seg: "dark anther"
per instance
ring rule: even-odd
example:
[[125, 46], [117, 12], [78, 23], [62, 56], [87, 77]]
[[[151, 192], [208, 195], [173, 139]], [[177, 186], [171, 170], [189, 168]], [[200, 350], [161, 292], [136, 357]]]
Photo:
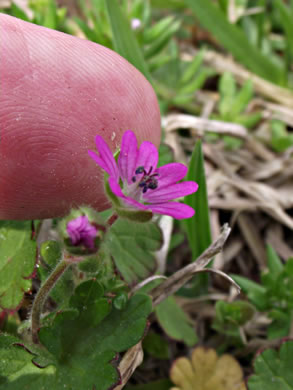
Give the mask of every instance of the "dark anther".
[[153, 190], [157, 188], [158, 187], [158, 183], [156, 179], [152, 178], [150, 182], [148, 184], [148, 188]]
[[[143, 173], [143, 175], [140, 180], [138, 184], [138, 187], [142, 188], [142, 193], [146, 193], [148, 189], [154, 190], [159, 187], [158, 186], [158, 180], [155, 178], [160, 175], [158, 173], [154, 173], [152, 174], [153, 169], [152, 165], [149, 169], [147, 173], [143, 166], [141, 166], [136, 169], [135, 174], [139, 174]], [[133, 182], [136, 182], [137, 178], [134, 176], [132, 179]]]
[[141, 166], [137, 168], [135, 172], [135, 174], [139, 174], [144, 173], [144, 168], [145, 167]]

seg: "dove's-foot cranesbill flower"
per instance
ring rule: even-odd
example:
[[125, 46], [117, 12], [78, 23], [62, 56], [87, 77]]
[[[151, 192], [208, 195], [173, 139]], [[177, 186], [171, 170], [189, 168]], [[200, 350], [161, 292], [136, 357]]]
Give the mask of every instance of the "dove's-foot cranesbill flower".
[[94, 249], [95, 245], [94, 242], [97, 235], [98, 229], [90, 223], [87, 216], [80, 216], [72, 220], [67, 223], [66, 229], [71, 241], [72, 245], [75, 246], [82, 245], [89, 249]]
[[187, 170], [186, 166], [180, 163], [170, 163], [161, 167], [157, 167], [158, 161], [158, 152], [156, 147], [150, 142], [146, 141], [138, 148], [135, 134], [131, 131], [126, 131], [123, 135], [120, 152], [117, 163], [113, 155], [108, 146], [101, 136], [96, 136], [96, 144], [99, 155], [92, 151], [88, 152], [97, 164], [109, 174], [108, 183], [111, 191], [120, 201], [120, 207], [133, 210], [137, 209], [171, 216], [177, 219], [189, 218], [194, 215], [194, 209], [182, 203], [171, 201], [174, 199], [191, 194], [197, 191], [198, 187], [197, 183], [191, 181], [177, 182], [185, 177]]

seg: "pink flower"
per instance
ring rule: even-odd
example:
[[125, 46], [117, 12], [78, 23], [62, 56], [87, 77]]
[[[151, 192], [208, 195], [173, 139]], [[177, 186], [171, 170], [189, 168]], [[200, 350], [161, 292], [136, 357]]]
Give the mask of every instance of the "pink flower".
[[123, 136], [122, 141], [121, 148], [117, 164], [110, 149], [101, 136], [96, 136], [96, 144], [99, 155], [92, 151], [88, 151], [89, 154], [99, 166], [107, 172], [109, 176], [108, 182], [111, 190], [122, 202], [124, 207], [135, 209], [152, 211], [154, 213], [168, 215], [178, 219], [189, 218], [193, 216], [195, 211], [189, 206], [182, 203], [170, 201], [174, 199], [191, 194], [197, 191], [198, 187], [197, 183], [190, 181], [176, 183], [180, 180], [183, 179], [187, 172], [186, 166], [179, 163], [171, 163], [161, 167], [157, 168], [158, 160], [158, 152], [156, 147], [150, 142], [144, 141], [138, 149], [135, 134], [131, 131], [126, 131]]
[[90, 223], [87, 216], [81, 216], [75, 219], [74, 219], [67, 223], [67, 227], [66, 228], [72, 244], [73, 246], [83, 245], [87, 248], [94, 249], [95, 245], [94, 246], [94, 241], [96, 237], [98, 229]]
[[141, 24], [141, 20], [137, 18], [132, 18], [131, 21], [131, 26], [132, 30], [136, 30], [140, 28], [142, 23]]

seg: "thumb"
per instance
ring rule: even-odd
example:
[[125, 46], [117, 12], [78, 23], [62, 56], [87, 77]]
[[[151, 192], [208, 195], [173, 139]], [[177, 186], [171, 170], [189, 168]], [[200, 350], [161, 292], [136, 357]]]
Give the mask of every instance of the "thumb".
[[104, 209], [107, 202], [104, 195], [102, 173], [94, 162], [89, 158], [87, 150], [95, 148], [94, 139], [97, 134], [101, 135], [114, 151], [119, 145], [123, 132], [131, 128], [136, 134], [139, 142], [148, 140], [158, 145], [160, 138], [160, 118], [158, 105], [153, 89], [145, 78], [131, 65], [116, 53], [97, 44], [55, 31], [34, 25], [0, 13], [0, 27], [1, 31], [0, 52], [5, 54], [0, 57], [0, 80], [1, 84], [0, 105], [0, 159], [1, 163], [0, 178], [0, 219], [30, 219], [60, 216], [79, 205], [90, 205], [98, 209]]

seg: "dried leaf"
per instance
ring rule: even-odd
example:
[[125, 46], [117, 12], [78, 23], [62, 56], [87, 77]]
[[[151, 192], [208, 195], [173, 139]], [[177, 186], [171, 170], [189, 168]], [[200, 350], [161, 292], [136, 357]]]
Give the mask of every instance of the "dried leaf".
[[170, 378], [178, 387], [173, 387], [169, 390], [245, 390], [246, 388], [243, 379], [243, 372], [238, 362], [231, 355], [225, 354], [220, 357], [219, 358], [215, 350], [201, 347], [196, 347], [192, 353], [191, 360], [184, 357], [177, 359], [171, 369]]

